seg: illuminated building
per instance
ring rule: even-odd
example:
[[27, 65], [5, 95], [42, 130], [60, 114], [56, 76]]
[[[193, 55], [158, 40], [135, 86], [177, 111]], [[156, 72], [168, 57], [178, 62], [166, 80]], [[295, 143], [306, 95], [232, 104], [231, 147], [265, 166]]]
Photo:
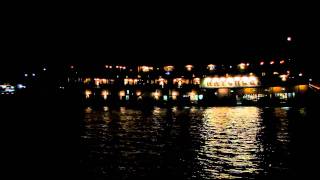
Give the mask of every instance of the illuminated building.
[[[281, 60], [264, 60], [263, 61], [251, 62], [243, 62], [239, 64], [220, 64], [198, 65], [194, 64], [178, 65], [126, 65], [128, 66], [114, 64], [102, 66], [103, 73], [97, 73], [93, 76], [87, 71], [83, 70], [82, 76], [77, 78], [82, 79], [82, 84], [85, 90], [85, 98], [88, 99], [98, 95], [107, 102], [113, 99], [126, 103], [138, 101], [149, 98], [159, 103], [174, 103], [179, 104], [187, 102], [194, 104], [226, 101], [241, 104], [248, 102], [258, 102], [267, 98], [271, 99], [276, 98], [282, 102], [298, 96], [308, 91], [309, 77], [297, 70], [291, 67], [289, 61]], [[239, 67], [237, 68], [228, 68], [230, 67]]]

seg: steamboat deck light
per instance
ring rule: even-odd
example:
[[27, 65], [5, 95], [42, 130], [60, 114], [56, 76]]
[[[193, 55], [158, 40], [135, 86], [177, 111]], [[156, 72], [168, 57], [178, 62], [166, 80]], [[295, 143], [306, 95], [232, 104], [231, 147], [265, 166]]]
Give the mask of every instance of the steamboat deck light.
[[175, 66], [168, 65], [170, 66], [164, 66], [164, 70], [168, 72], [171, 71], [173, 71], [174, 67]]
[[206, 67], [211, 71], [213, 71], [215, 69], [215, 65], [214, 64], [210, 64]]
[[242, 63], [238, 65], [241, 70], [244, 70], [246, 68], [246, 64], [244, 63]]
[[193, 67], [193, 65], [187, 65], [185, 66], [188, 71], [191, 71]]

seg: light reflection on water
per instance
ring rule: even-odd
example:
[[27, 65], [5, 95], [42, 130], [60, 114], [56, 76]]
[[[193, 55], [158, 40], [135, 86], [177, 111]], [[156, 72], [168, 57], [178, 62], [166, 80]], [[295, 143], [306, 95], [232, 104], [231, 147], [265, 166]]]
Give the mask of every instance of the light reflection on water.
[[284, 174], [289, 172], [288, 158], [290, 160], [290, 135], [288, 114], [289, 108], [270, 108], [266, 109], [255, 107], [215, 107], [203, 108], [193, 107], [180, 109], [176, 107], [169, 109], [156, 107], [148, 112], [121, 107], [118, 111], [105, 108], [101, 110], [85, 109], [84, 125], [81, 130], [80, 142], [81, 148], [80, 163], [88, 177], [95, 178], [124, 179], [135, 177], [158, 178], [203, 179], [223, 179], [269, 177], [269, 174]]

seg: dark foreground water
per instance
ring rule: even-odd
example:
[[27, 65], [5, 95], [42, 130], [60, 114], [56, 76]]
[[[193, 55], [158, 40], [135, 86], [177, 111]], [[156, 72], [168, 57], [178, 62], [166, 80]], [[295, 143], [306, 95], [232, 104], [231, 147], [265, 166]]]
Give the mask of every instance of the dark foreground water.
[[313, 152], [304, 150], [308, 148], [306, 126], [308, 122], [306, 108], [292, 108], [286, 107], [270, 108], [248, 107], [211, 107], [205, 108], [193, 107], [179, 109], [175, 107], [171, 108], [155, 108], [147, 111], [135, 110], [123, 107], [118, 110], [110, 110], [106, 107], [99, 110], [94, 110], [90, 108], [85, 108], [84, 117], [80, 123], [81, 127], [80, 136], [80, 164], [82, 177], [90, 179], [129, 179], [133, 178], [158, 179], [172, 178], [181, 179], [229, 179], [244, 178], [248, 179], [303, 176], [310, 174], [307, 167], [311, 156], [305, 152]]

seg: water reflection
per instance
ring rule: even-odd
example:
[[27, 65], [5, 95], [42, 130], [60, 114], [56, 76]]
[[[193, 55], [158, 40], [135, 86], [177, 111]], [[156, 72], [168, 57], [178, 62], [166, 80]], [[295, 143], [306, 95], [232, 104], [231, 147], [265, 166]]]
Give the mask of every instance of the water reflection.
[[290, 165], [294, 147], [292, 143], [293, 133], [296, 119], [303, 118], [303, 109], [293, 110], [289, 108], [228, 107], [200, 108], [196, 107], [176, 108], [160, 108], [156, 107], [147, 111], [135, 110], [122, 107], [116, 110], [105, 108], [101, 110], [85, 109], [84, 126], [82, 127], [80, 139], [81, 148], [80, 163], [86, 176], [93, 178], [125, 179], [130, 178], [153, 178], [157, 179], [168, 178], [191, 179], [223, 179], [246, 178], [273, 177], [284, 176], [293, 174], [294, 168]]

